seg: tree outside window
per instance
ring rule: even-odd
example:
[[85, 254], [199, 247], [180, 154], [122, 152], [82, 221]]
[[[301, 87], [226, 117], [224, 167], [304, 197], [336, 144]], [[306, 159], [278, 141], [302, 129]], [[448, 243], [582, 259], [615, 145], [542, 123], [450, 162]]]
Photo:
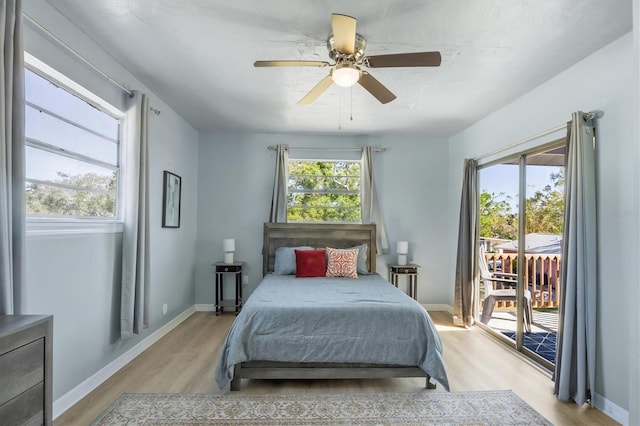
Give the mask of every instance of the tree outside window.
[[322, 222], [361, 223], [361, 166], [360, 161], [327, 161], [297, 160], [289, 160], [288, 167], [287, 212], [287, 221], [292, 222]]

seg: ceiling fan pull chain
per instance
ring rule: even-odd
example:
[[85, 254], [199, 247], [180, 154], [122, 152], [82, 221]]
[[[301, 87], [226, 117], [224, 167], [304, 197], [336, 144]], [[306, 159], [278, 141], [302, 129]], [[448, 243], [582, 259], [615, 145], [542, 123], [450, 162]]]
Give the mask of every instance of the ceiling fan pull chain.
[[340, 130], [342, 129], [341, 124], [341, 116], [342, 98], [342, 91], [339, 91], [339, 104], [338, 113], [339, 117], [338, 124], [338, 130]]
[[350, 121], [353, 121], [353, 86], [351, 86], [350, 89]]

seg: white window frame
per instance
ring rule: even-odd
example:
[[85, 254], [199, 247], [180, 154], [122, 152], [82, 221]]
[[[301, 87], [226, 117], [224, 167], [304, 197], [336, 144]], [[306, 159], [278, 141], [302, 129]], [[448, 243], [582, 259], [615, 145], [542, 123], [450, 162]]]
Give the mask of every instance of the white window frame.
[[[314, 163], [318, 162], [329, 163], [360, 163], [360, 174], [359, 178], [360, 182], [360, 191], [340, 191], [340, 192], [316, 190], [306, 191], [290, 191], [288, 183], [289, 177], [290, 176], [288, 164], [287, 165], [287, 186], [286, 190], [287, 198], [286, 208], [287, 212], [287, 221], [293, 223], [322, 223], [345, 224], [362, 224], [362, 182], [363, 178], [362, 173], [363, 168], [361, 159], [326, 158], [322, 159], [306, 158], [297, 157], [295, 158], [289, 158], [287, 162], [305, 162]], [[308, 193], [331, 194], [358, 194], [360, 197], [360, 203], [359, 207], [360, 211], [360, 220], [356, 222], [344, 222], [324, 221], [320, 222], [312, 221], [313, 222], [289, 220], [288, 217], [288, 213], [291, 206], [288, 204], [288, 193]], [[323, 208], [340, 208], [336, 207], [327, 206]], [[354, 176], [344, 176], [353, 178]]]
[[118, 155], [118, 172], [116, 194], [116, 214], [114, 218], [104, 218], [72, 216], [68, 217], [44, 217], [27, 215], [25, 222], [27, 236], [42, 236], [62, 234], [76, 234], [119, 233], [123, 230], [124, 196], [123, 186], [125, 170], [123, 168], [124, 163], [123, 159], [125, 138], [125, 113], [99, 97], [58, 71], [26, 52], [24, 54], [25, 68], [35, 73], [61, 88], [83, 100], [92, 106], [120, 121]]

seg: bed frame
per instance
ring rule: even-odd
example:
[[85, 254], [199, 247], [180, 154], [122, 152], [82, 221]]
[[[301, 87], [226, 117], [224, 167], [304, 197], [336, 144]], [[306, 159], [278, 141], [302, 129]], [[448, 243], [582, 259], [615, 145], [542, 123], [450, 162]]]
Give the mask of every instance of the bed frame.
[[350, 248], [364, 243], [368, 244], [367, 265], [370, 272], [376, 272], [376, 225], [346, 224], [276, 223], [265, 223], [263, 238], [263, 275], [274, 271], [275, 250], [279, 247], [309, 246], [319, 248], [331, 247], [336, 248]]
[[[233, 391], [240, 390], [242, 378], [263, 379], [347, 379], [380, 378], [426, 377], [426, 388], [432, 389], [436, 388], [429, 375], [418, 367], [376, 364], [336, 363], [297, 363], [262, 361], [250, 361], [234, 365], [234, 375], [229, 388]], [[346, 224], [308, 224], [286, 223], [265, 223], [263, 242], [263, 275], [273, 271], [276, 248], [284, 246], [290, 247], [301, 246], [347, 248], [366, 243], [368, 248], [367, 263], [370, 272], [376, 272], [376, 225]]]

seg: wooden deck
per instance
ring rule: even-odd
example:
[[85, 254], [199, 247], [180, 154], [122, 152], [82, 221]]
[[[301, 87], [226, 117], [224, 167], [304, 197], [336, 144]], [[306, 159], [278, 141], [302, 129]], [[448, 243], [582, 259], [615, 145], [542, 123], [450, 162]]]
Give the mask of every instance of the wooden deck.
[[[532, 332], [558, 332], [558, 311], [555, 311], [540, 310], [533, 308]], [[516, 311], [494, 311], [490, 320], [487, 325], [496, 330], [503, 331], [516, 331]]]

